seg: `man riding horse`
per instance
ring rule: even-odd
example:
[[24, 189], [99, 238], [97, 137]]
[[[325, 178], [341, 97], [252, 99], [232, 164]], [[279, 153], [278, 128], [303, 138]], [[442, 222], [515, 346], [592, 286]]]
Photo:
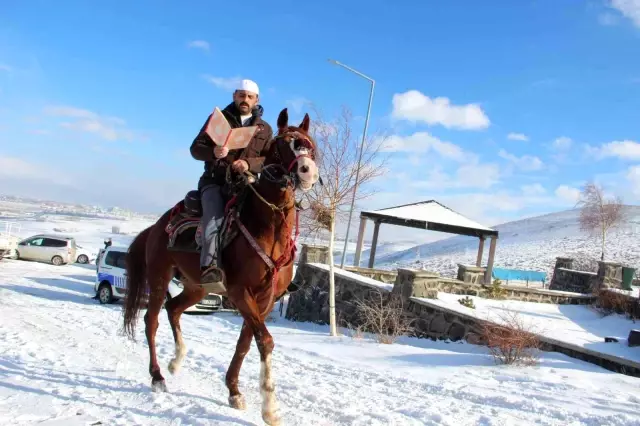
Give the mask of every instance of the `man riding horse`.
[[273, 135], [271, 126], [262, 119], [263, 107], [259, 104], [259, 89], [257, 84], [250, 80], [242, 80], [233, 94], [233, 102], [224, 108], [222, 112], [232, 128], [258, 125], [258, 129], [246, 148], [233, 150], [215, 145], [205, 130], [212, 115], [209, 116], [190, 147], [190, 151], [193, 158], [204, 162], [204, 172], [198, 183], [203, 211], [201, 221], [202, 234], [200, 263], [201, 267], [201, 285], [214, 286], [224, 289], [223, 283], [224, 279], [223, 271], [217, 267], [217, 235], [223, 219], [225, 203], [222, 190], [225, 184], [226, 173], [229, 165], [234, 172], [239, 174], [249, 171], [255, 174], [260, 172]]

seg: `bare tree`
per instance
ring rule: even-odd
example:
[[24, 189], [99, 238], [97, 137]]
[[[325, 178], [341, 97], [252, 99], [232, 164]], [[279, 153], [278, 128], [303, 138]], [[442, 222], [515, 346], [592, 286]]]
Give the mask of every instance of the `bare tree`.
[[582, 230], [597, 235], [601, 243], [601, 260], [604, 260], [605, 252], [606, 239], [609, 232], [624, 222], [626, 218], [624, 206], [620, 197], [605, 198], [602, 188], [592, 182], [588, 182], [582, 189], [579, 200], [577, 204], [581, 208], [579, 221]]
[[358, 167], [358, 158], [361, 139], [358, 133], [354, 132], [354, 119], [349, 109], [344, 106], [340, 115], [332, 121], [323, 120], [321, 113], [316, 110], [312, 133], [318, 147], [317, 164], [324, 184], [316, 186], [304, 196], [310, 207], [309, 214], [302, 217], [302, 227], [305, 237], [319, 236], [328, 232], [329, 250], [330, 284], [329, 282], [330, 332], [332, 336], [338, 335], [335, 316], [335, 286], [333, 254], [336, 222], [347, 215], [354, 189], [356, 193], [356, 202], [366, 199], [377, 191], [370, 184], [375, 179], [383, 174], [386, 161], [382, 156], [382, 149], [386, 138], [378, 135], [367, 139], [364, 144], [357, 186], [355, 180]]

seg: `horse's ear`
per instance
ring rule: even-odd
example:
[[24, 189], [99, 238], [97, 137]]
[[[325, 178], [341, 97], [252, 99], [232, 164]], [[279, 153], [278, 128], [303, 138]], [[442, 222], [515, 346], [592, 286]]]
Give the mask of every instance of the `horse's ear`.
[[310, 119], [308, 114], [306, 113], [299, 127], [305, 131], [305, 133], [308, 133], [310, 126]]
[[288, 126], [288, 115], [287, 108], [284, 108], [280, 113], [278, 117], [277, 124], [279, 131], [281, 131], [287, 128]]

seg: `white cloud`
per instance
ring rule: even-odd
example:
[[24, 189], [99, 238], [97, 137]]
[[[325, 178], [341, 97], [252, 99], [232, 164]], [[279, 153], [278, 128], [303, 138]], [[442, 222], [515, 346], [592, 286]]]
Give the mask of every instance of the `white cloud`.
[[626, 178], [630, 185], [630, 189], [634, 195], [640, 197], [640, 165], [636, 165], [629, 168], [627, 173]]
[[608, 3], [609, 7], [616, 9], [633, 22], [635, 26], [640, 27], [640, 0], [610, 0]]
[[615, 141], [604, 144], [599, 147], [586, 146], [587, 152], [601, 159], [611, 157], [615, 157], [628, 160], [636, 160], [640, 159], [640, 143], [629, 140], [625, 140], [621, 141]]
[[534, 183], [536, 184], [522, 185], [521, 188], [523, 195], [528, 196], [536, 196], [545, 194], [546, 192], [545, 188], [539, 183]]
[[552, 145], [553, 149], [557, 151], [565, 151], [569, 149], [572, 145], [573, 142], [571, 138], [563, 136], [554, 140], [553, 144]]
[[565, 203], [575, 205], [580, 197], [580, 190], [576, 188], [565, 185], [560, 185], [555, 189], [555, 194], [559, 199]]
[[525, 134], [519, 133], [510, 133], [507, 135], [507, 139], [515, 141], [529, 141], [529, 136], [528, 138]]
[[103, 116], [89, 110], [66, 106], [49, 106], [44, 109], [45, 114], [52, 116], [69, 118], [74, 120], [61, 122], [60, 126], [71, 130], [95, 134], [106, 140], [112, 141], [119, 140], [133, 141], [137, 136], [127, 127], [127, 123], [121, 118], [109, 116]]
[[408, 136], [392, 135], [385, 140], [383, 151], [392, 152], [402, 152], [425, 153], [432, 151], [437, 153], [443, 157], [458, 161], [467, 161], [475, 159], [475, 155], [471, 153], [467, 153], [459, 146], [447, 141], [443, 141], [427, 132], [417, 132]]
[[534, 171], [539, 170], [543, 168], [543, 163], [537, 156], [533, 156], [525, 155], [521, 157], [518, 157], [505, 151], [504, 149], [501, 149], [498, 154], [501, 157], [512, 163], [519, 169], [523, 171]]
[[190, 41], [187, 43], [187, 47], [192, 48], [200, 49], [205, 51], [209, 51], [210, 49], [210, 45], [207, 41], [201, 40], [192, 40], [194, 41]]
[[51, 169], [45, 164], [36, 164], [16, 157], [4, 156], [0, 156], [0, 176], [5, 180], [21, 180], [38, 181], [68, 186], [73, 186], [73, 180], [67, 175]]
[[295, 114], [301, 114], [302, 111], [304, 107], [310, 103], [309, 100], [303, 97], [296, 97], [285, 101], [285, 103], [290, 110]]
[[405, 120], [412, 122], [423, 122], [429, 125], [441, 125], [447, 128], [466, 130], [479, 130], [489, 127], [490, 121], [480, 106], [476, 104], [468, 104], [460, 106], [456, 105], [452, 105], [448, 98], [444, 97], [431, 98], [416, 90], [411, 90], [404, 93], [393, 95], [393, 106], [392, 117]]
[[497, 184], [500, 180], [500, 170], [498, 166], [493, 164], [470, 163], [472, 164], [464, 164], [458, 167], [454, 175], [451, 175], [443, 171], [442, 168], [437, 166], [430, 169], [426, 172], [426, 179], [407, 182], [408, 186], [421, 189], [430, 189], [439, 190], [459, 188], [472, 188], [487, 189]]
[[242, 77], [239, 76], [226, 78], [224, 77], [218, 77], [207, 75], [203, 76], [208, 82], [221, 89], [228, 91], [235, 91], [240, 84]]

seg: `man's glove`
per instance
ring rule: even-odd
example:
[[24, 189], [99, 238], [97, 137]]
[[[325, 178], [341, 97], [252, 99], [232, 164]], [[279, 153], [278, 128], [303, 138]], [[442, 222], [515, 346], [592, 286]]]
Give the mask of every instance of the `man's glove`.
[[239, 173], [243, 173], [249, 170], [249, 166], [247, 162], [244, 160], [237, 160], [232, 163], [232, 167], [235, 172]]
[[226, 147], [215, 146], [214, 149], [214, 153], [215, 157], [219, 159], [222, 158], [226, 157], [228, 155], [229, 149]]

